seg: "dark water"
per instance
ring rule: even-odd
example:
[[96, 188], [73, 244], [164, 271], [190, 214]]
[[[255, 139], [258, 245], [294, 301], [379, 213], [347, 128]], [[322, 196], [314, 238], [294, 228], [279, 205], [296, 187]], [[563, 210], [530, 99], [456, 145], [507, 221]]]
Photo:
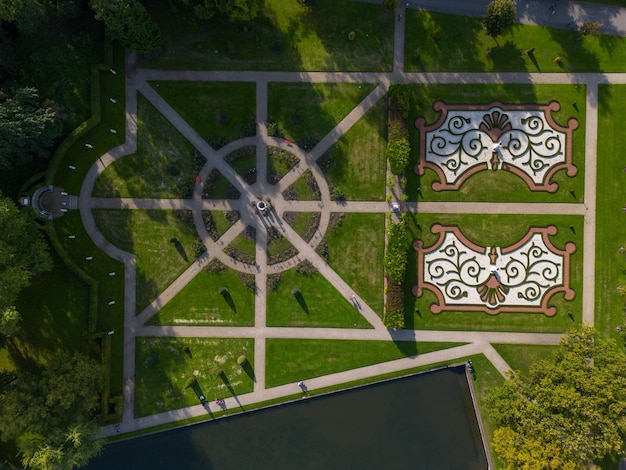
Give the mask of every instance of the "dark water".
[[108, 445], [104, 449], [101, 455], [90, 464], [89, 469], [383, 469], [487, 469], [487, 462], [463, 366], [407, 377], [261, 410]]

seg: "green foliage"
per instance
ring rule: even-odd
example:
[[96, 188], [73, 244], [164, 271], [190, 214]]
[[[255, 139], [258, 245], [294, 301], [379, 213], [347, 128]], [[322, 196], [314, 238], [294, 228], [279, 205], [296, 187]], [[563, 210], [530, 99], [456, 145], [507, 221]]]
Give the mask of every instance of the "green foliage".
[[35, 33], [51, 17], [67, 19], [71, 18], [77, 15], [78, 11], [78, 6], [75, 0], [7, 0], [0, 2], [0, 20], [13, 22], [21, 33], [30, 34]]
[[49, 157], [49, 148], [60, 131], [60, 126], [55, 117], [55, 112], [50, 108], [41, 106], [38, 92], [35, 88], [26, 87], [0, 90], [0, 169], [4, 170], [14, 165], [21, 165], [30, 162], [33, 156], [42, 157]]
[[391, 12], [396, 9], [399, 5], [399, 1], [397, 0], [382, 0], [382, 6], [383, 10], [387, 12]]
[[1, 311], [0, 312], [0, 335], [9, 336], [18, 331], [21, 318], [18, 312], [15, 307], [10, 306]]
[[245, 354], [244, 353], [240, 353], [242, 354], [239, 354], [236, 360], [237, 364], [240, 366], [244, 366], [247, 362], [247, 358]]
[[559, 348], [553, 359], [542, 360], [532, 365], [528, 374], [515, 374], [500, 387], [490, 392], [487, 398], [488, 409], [498, 426], [494, 434], [493, 448], [508, 468], [561, 468], [582, 469], [593, 468], [593, 462], [601, 459], [607, 455], [621, 452], [624, 444], [622, 437], [626, 429], [626, 354], [613, 340], [605, 341], [600, 339], [591, 327], [580, 327], [562, 338]]
[[393, 224], [390, 220], [387, 229], [387, 247], [384, 259], [384, 263], [385, 271], [391, 283], [396, 284], [402, 284], [406, 270], [409, 245], [409, 241], [404, 220], [397, 224]]
[[399, 112], [404, 119], [408, 118], [408, 113], [410, 104], [410, 100], [409, 89], [407, 85], [403, 84], [394, 84], [390, 86], [388, 93], [390, 100], [390, 105], [393, 110]]
[[397, 175], [403, 174], [410, 160], [410, 144], [408, 138], [403, 138], [396, 141], [390, 141], [387, 146], [386, 154], [390, 164], [391, 172]]
[[254, 19], [258, 14], [263, 4], [262, 0], [183, 0], [184, 3], [193, 7], [195, 15], [201, 19], [209, 19], [217, 15], [225, 15], [230, 21], [246, 21]]
[[113, 38], [118, 40], [127, 49], [139, 52], [146, 52], [161, 46], [163, 41], [159, 27], [152, 19], [144, 6], [139, 1], [123, 0], [90, 0], [90, 7], [94, 10], [96, 19], [105, 23], [107, 33]]
[[399, 328], [404, 328], [405, 324], [404, 319], [404, 289], [402, 284], [391, 284], [387, 286], [386, 294], [385, 313], [383, 317], [383, 324], [388, 328], [398, 329]]
[[400, 329], [405, 327], [404, 319], [404, 315], [402, 310], [395, 310], [393, 311], [388, 311], [384, 313], [383, 319], [383, 323], [385, 327], [392, 329]]
[[515, 24], [516, 14], [516, 7], [512, 0], [493, 0], [488, 6], [484, 18], [483, 16], [482, 24], [487, 34], [495, 39], [498, 36], [502, 34], [513, 25]]

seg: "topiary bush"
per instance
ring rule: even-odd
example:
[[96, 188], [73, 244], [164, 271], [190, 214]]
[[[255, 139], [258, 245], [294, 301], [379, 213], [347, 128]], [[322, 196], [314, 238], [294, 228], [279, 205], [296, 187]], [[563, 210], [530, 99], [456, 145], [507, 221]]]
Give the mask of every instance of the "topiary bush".
[[237, 358], [236, 361], [239, 366], [244, 366], [247, 362], [247, 358], [245, 354], [244, 353], [240, 353]]

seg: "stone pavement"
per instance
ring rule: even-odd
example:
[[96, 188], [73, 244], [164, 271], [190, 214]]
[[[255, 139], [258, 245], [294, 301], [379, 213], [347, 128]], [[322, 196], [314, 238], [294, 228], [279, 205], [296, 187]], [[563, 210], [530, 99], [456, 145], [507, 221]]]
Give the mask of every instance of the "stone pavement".
[[[401, 212], [455, 213], [565, 214], [585, 216], [583, 322], [593, 325], [595, 252], [595, 215], [597, 111], [597, 86], [602, 83], [626, 83], [626, 74], [448, 73], [405, 73], [403, 67], [405, 5], [396, 11], [393, 72], [242, 72], [220, 71], [165, 71], [140, 69], [134, 55], [128, 55], [126, 67], [126, 142], [102, 156], [89, 170], [82, 186], [79, 206], [84, 225], [94, 242], [105, 252], [125, 264], [124, 351], [124, 405], [121, 432], [128, 432], [207, 413], [207, 409], [199, 405], [143, 418], [134, 417], [135, 382], [135, 337], [140, 336], [239, 337], [253, 338], [256, 382], [252, 393], [227, 399], [227, 407], [251, 404], [270, 399], [297, 395], [301, 392], [296, 384], [265, 388], [265, 342], [267, 338], [418, 341], [467, 343], [461, 346], [308, 380], [307, 387], [311, 390], [421, 365], [452, 360], [483, 353], [503, 375], [511, 369], [491, 344], [557, 344], [560, 336], [555, 334], [460, 331], [440, 331], [386, 330], [378, 316], [314, 250], [325, 232], [331, 212], [389, 212], [389, 203], [362, 201], [335, 202], [330, 200], [328, 185], [314, 162], [358, 121], [385, 93], [391, 83], [536, 83], [585, 84], [587, 92], [586, 108], [585, 189], [584, 203], [501, 204], [461, 202], [401, 202]], [[137, 150], [137, 93], [144, 95], [196, 148], [207, 160], [190, 200], [96, 198], [91, 196], [97, 178], [108, 165]], [[135, 302], [136, 260], [133, 254], [124, 252], [107, 241], [96, 227], [92, 212], [96, 208], [127, 210], [141, 209], [192, 210], [197, 231], [208, 251], [156, 298], [153, 303], [137, 315]], [[379, 85], [309, 152], [285, 141], [267, 135], [267, 83], [272, 82], [309, 82], [375, 83]], [[148, 80], [247, 81], [256, 83], [257, 135], [215, 150], [148, 84]], [[146, 326], [146, 322], [199, 272], [206, 261], [215, 257], [232, 268], [255, 274], [255, 327]], [[274, 328], [266, 326], [266, 275], [294, 266], [304, 259], [308, 260], [332, 283], [348, 302], [358, 301], [360, 313], [372, 324], [372, 329], [306, 328]], [[266, 146], [277, 146], [295, 155], [301, 161], [276, 186], [260, 181], [250, 186], [222, 159], [230, 152], [250, 144], [257, 147], [257, 168], [266, 168]], [[257, 245], [255, 264], [250, 266], [235, 261], [221, 251], [248, 224], [256, 227]], [[201, 198], [202, 185], [212, 168], [216, 168], [243, 194], [238, 201], [208, 201]], [[321, 191], [321, 201], [282, 201], [281, 192], [307, 169], [312, 169]], [[201, 210], [239, 210], [243, 218], [215, 243], [203, 227]], [[288, 206], [289, 210], [321, 213], [319, 230], [309, 242], [304, 241], [279, 217]], [[266, 253], [268, 225], [276, 227], [299, 252], [293, 259], [269, 266]], [[572, 3], [567, 10], [577, 21], [599, 12], [610, 16], [606, 22], [620, 34], [626, 34], [626, 19], [622, 10], [592, 8], [588, 11]], [[484, 10], [483, 1], [419, 1], [420, 8], [474, 15]], [[556, 15], [541, 13], [547, 2], [523, 2], [519, 0], [520, 19], [545, 24], [562, 18], [566, 11], [558, 1]], [[249, 207], [258, 194], [270, 195], [275, 208], [266, 219]], [[112, 425], [102, 429], [105, 436], [115, 432]], [[532, 16], [529, 6], [540, 3]], [[418, 7], [415, 0], [408, 7]]]

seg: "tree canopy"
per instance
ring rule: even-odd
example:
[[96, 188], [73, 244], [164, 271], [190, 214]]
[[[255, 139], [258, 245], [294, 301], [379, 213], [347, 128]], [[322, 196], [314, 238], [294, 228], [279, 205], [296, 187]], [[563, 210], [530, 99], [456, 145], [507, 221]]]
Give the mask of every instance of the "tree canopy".
[[493, 448], [505, 464], [507, 469], [530, 468], [537, 469], [590, 469], [595, 461], [609, 454], [621, 452], [624, 444], [622, 436], [626, 429], [626, 353], [613, 340], [605, 341], [600, 339], [592, 328], [583, 327], [571, 332], [562, 339], [557, 352], [551, 360], [541, 360], [532, 366], [528, 374], [515, 373], [500, 387], [491, 391], [487, 398], [488, 409], [498, 426], [494, 433]]
[[516, 8], [512, 0], [493, 0], [488, 6], [482, 21], [483, 26], [487, 34], [495, 39], [498, 36], [502, 34], [515, 23], [516, 17]]
[[79, 9], [76, 0], [0, 0], [0, 19], [6, 21], [14, 23], [19, 30], [24, 33], [29, 34], [34, 32], [44, 24], [48, 18], [52, 17], [63, 18], [71, 18], [77, 15]]
[[217, 15], [224, 15], [232, 21], [247, 21], [255, 18], [259, 13], [263, 4], [263, 0], [182, 0], [184, 4], [188, 5], [193, 7], [195, 15], [199, 18], [204, 19], [209, 19]]
[[162, 42], [161, 30], [151, 17], [145, 7], [139, 1], [129, 0], [90, 0], [90, 7], [94, 10], [96, 19], [104, 22], [107, 33], [113, 38], [119, 41], [126, 49], [139, 52], [147, 52], [161, 46]]
[[53, 468], [73, 468], [79, 465], [83, 465], [100, 450], [101, 443], [94, 439], [100, 431], [89, 410], [97, 405], [102, 383], [103, 372], [101, 364], [78, 353], [71, 355], [64, 353], [55, 358], [46, 368], [17, 376], [0, 395], [0, 433], [3, 441], [16, 441], [24, 465], [28, 468], [44, 469]]
[[54, 139], [60, 132], [60, 124], [56, 119], [54, 110], [48, 107], [41, 107], [38, 91], [31, 87], [18, 87], [0, 91], [0, 171], [15, 165], [20, 165], [30, 162], [33, 156], [42, 157], [49, 157], [49, 149]]

